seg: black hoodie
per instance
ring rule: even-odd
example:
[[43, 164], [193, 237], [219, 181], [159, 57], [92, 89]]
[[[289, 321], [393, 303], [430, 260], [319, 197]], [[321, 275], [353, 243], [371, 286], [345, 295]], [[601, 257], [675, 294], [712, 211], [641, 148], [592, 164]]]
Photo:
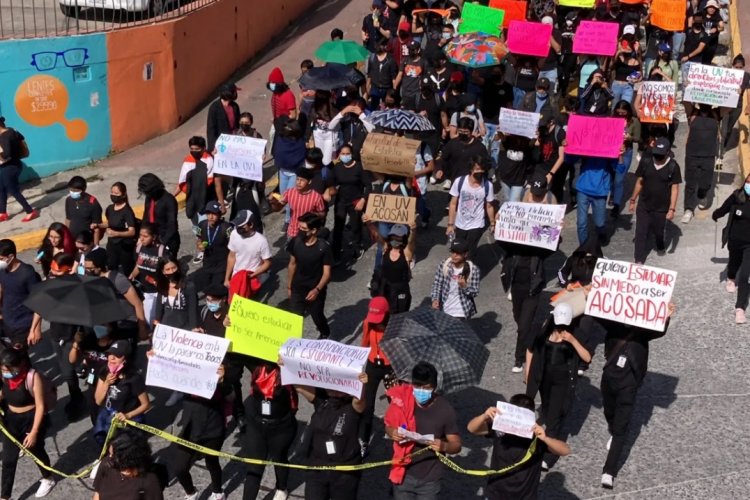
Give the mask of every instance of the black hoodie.
[[138, 191], [146, 196], [142, 221], [155, 225], [160, 240], [176, 258], [179, 251], [180, 241], [177, 219], [178, 205], [175, 197], [166, 191], [163, 183], [160, 178], [151, 173], [142, 175], [138, 183]]

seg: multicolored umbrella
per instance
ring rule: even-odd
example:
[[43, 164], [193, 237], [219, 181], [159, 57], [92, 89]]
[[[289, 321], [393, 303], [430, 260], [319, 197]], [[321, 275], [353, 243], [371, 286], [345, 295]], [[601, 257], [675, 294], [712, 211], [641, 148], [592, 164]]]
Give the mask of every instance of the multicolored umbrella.
[[506, 43], [496, 36], [482, 33], [468, 33], [454, 36], [452, 40], [448, 42], [444, 48], [444, 52], [451, 61], [457, 64], [470, 67], [475, 68], [499, 65], [507, 54], [508, 50]]
[[370, 55], [369, 51], [361, 45], [351, 40], [337, 40], [324, 42], [314, 53], [315, 57], [325, 62], [329, 62], [343, 64], [349, 64], [364, 60]]

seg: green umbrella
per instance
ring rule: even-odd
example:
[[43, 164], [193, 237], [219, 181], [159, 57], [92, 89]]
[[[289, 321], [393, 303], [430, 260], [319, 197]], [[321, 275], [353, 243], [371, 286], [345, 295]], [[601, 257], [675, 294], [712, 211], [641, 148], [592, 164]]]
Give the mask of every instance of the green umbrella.
[[369, 54], [368, 50], [364, 47], [353, 41], [349, 40], [325, 41], [315, 52], [314, 56], [325, 62], [330, 62], [344, 64], [349, 64], [366, 59]]

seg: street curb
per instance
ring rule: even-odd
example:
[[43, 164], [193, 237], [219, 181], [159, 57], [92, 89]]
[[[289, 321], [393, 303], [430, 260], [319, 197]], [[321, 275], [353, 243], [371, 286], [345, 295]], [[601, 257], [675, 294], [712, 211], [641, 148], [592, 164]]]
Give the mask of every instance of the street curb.
[[[750, 118], [742, 112], [738, 121], [738, 131], [739, 135], [738, 152], [740, 167], [743, 175], [743, 179], [747, 177], [750, 172], [750, 143], [742, 140], [742, 132], [743, 128], [750, 135]], [[737, 1], [732, 1], [729, 5], [729, 17], [732, 57], [742, 53], [742, 45], [739, 18], [737, 10]], [[742, 103], [743, 109], [746, 105], [746, 101]], [[747, 91], [743, 97], [747, 100]]]
[[[8, 238], [15, 242], [17, 254], [27, 250], [38, 248], [48, 229], [39, 229], [20, 234], [9, 236]], [[180, 193], [176, 198], [178, 203], [178, 211], [184, 209], [186, 204], [186, 197], [184, 193]], [[132, 207], [137, 217], [141, 219], [144, 211], [144, 205], [142, 204]]]

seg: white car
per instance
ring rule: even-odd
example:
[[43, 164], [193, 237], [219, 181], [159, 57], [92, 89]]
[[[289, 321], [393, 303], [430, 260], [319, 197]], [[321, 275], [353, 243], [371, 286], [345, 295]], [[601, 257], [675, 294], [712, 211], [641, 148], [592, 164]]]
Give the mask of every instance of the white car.
[[80, 9], [87, 8], [94, 8], [118, 10], [123, 10], [127, 12], [148, 12], [150, 16], [161, 15], [164, 11], [168, 0], [58, 0], [61, 11], [65, 16], [72, 17], [78, 17]]

